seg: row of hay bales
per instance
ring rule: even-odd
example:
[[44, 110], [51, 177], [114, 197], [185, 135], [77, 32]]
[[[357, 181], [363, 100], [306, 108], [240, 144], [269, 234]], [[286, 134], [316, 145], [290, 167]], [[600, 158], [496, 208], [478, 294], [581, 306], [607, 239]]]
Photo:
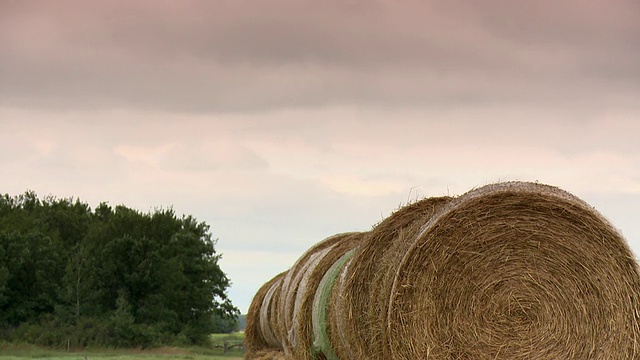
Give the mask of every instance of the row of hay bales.
[[458, 197], [427, 198], [400, 209], [367, 232], [338, 234], [321, 241], [305, 252], [291, 268], [270, 280], [255, 295], [247, 316], [246, 359], [609, 359], [640, 359], [640, 278], [635, 258], [620, 233], [587, 203], [556, 187], [528, 182], [509, 182], [483, 186]]

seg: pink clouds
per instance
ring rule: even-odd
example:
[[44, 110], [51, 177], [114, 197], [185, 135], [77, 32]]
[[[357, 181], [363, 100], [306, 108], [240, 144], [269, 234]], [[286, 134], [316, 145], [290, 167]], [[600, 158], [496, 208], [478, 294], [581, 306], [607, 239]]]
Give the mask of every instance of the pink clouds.
[[280, 0], [254, 3], [242, 1], [129, 1], [89, 2], [74, 1], [38, 2], [23, 1], [4, 4], [0, 49], [5, 86], [0, 93], [4, 104], [18, 106], [125, 108], [160, 109], [187, 112], [218, 112], [353, 105], [366, 106], [460, 107], [466, 104], [517, 104], [521, 106], [558, 105], [598, 107], [610, 104], [604, 93], [628, 104], [622, 94], [638, 94], [638, 67], [640, 26], [635, 20], [640, 11], [636, 2], [627, 0], [558, 3], [549, 1], [509, 2], [494, 0], [480, 4], [457, 1], [383, 1], [321, 2]]

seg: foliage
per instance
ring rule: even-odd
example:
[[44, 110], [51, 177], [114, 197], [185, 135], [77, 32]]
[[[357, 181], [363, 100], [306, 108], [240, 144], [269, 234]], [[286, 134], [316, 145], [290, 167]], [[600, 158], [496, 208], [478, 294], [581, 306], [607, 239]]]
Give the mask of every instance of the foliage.
[[217, 334], [229, 334], [236, 331], [240, 331], [239, 324], [239, 320], [242, 315], [238, 315], [237, 317], [226, 316], [222, 316], [217, 314], [215, 314], [213, 318], [214, 331], [213, 332]]
[[142, 213], [124, 206], [112, 207], [103, 202], [93, 212], [87, 204], [73, 199], [60, 199], [50, 196], [41, 200], [32, 191], [16, 197], [0, 196], [0, 340], [6, 340], [61, 347], [73, 342], [72, 346], [147, 347], [173, 343], [202, 344], [208, 342], [208, 335], [216, 329], [218, 318], [234, 322], [239, 312], [231, 303], [226, 294], [230, 281], [218, 265], [219, 258], [208, 225], [188, 216], [177, 217], [171, 209], [157, 210], [152, 213]]
[[246, 314], [241, 314], [240, 316], [239, 314], [237, 318], [236, 331], [244, 331], [246, 327]]

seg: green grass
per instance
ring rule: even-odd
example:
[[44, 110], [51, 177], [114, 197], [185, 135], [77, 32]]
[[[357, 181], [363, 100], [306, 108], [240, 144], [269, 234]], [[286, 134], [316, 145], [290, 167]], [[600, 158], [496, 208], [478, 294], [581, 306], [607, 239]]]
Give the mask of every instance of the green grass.
[[[242, 345], [244, 342], [244, 333], [236, 332], [237, 333], [225, 334], [211, 334], [211, 342], [214, 347], [214, 349], [220, 351], [222, 355], [224, 351], [221, 347], [226, 343], [227, 346]], [[244, 353], [241, 347], [233, 347], [229, 349], [227, 355], [235, 355], [241, 357]]]
[[35, 359], [58, 360], [84, 360], [86, 356], [86, 360], [206, 360], [242, 360], [242, 353], [237, 353], [225, 355], [183, 353], [173, 353], [170, 351], [164, 353], [155, 351], [142, 351], [110, 350], [105, 352], [82, 351], [70, 352], [41, 351], [30, 353], [15, 353], [11, 352], [7, 353], [3, 351], [0, 359], [5, 360], [26, 360]]
[[235, 342], [243, 342], [244, 340], [244, 333], [240, 332], [234, 332], [236, 333], [226, 334], [212, 334], [210, 338], [211, 338], [211, 340], [214, 344], [219, 343], [223, 343], [224, 341]]
[[76, 353], [43, 357], [30, 357], [7, 355], [0, 355], [0, 359], [7, 360], [43, 359], [46, 360], [84, 360], [86, 355], [86, 360], [241, 360], [243, 356], [218, 356], [196, 355], [179, 355], [173, 354], [169, 355], [165, 354], [124, 354], [116, 355], [112, 354], [108, 355], [89, 353], [86, 354]]
[[230, 345], [242, 343], [244, 337], [244, 333], [234, 333], [232, 334], [215, 334], [211, 336], [212, 347], [191, 347], [187, 348], [169, 347], [150, 349], [91, 349], [66, 351], [57, 349], [48, 349], [26, 344], [10, 344], [0, 342], [0, 360], [28, 360], [35, 359], [58, 360], [86, 360], [111, 360], [241, 360], [244, 352], [239, 348], [230, 349], [225, 356], [223, 347], [225, 341]]

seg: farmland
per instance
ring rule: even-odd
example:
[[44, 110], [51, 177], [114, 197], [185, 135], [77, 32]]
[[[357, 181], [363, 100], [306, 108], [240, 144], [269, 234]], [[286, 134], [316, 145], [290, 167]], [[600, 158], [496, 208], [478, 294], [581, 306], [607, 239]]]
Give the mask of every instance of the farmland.
[[229, 349], [224, 355], [224, 344], [231, 345], [240, 344], [245, 336], [241, 333], [232, 334], [215, 334], [211, 336], [211, 347], [164, 347], [148, 349], [75, 349], [67, 350], [44, 348], [26, 344], [22, 345], [0, 343], [0, 360], [27, 360], [36, 359], [59, 360], [181, 360], [240, 360], [243, 356], [243, 349], [237, 347]]

